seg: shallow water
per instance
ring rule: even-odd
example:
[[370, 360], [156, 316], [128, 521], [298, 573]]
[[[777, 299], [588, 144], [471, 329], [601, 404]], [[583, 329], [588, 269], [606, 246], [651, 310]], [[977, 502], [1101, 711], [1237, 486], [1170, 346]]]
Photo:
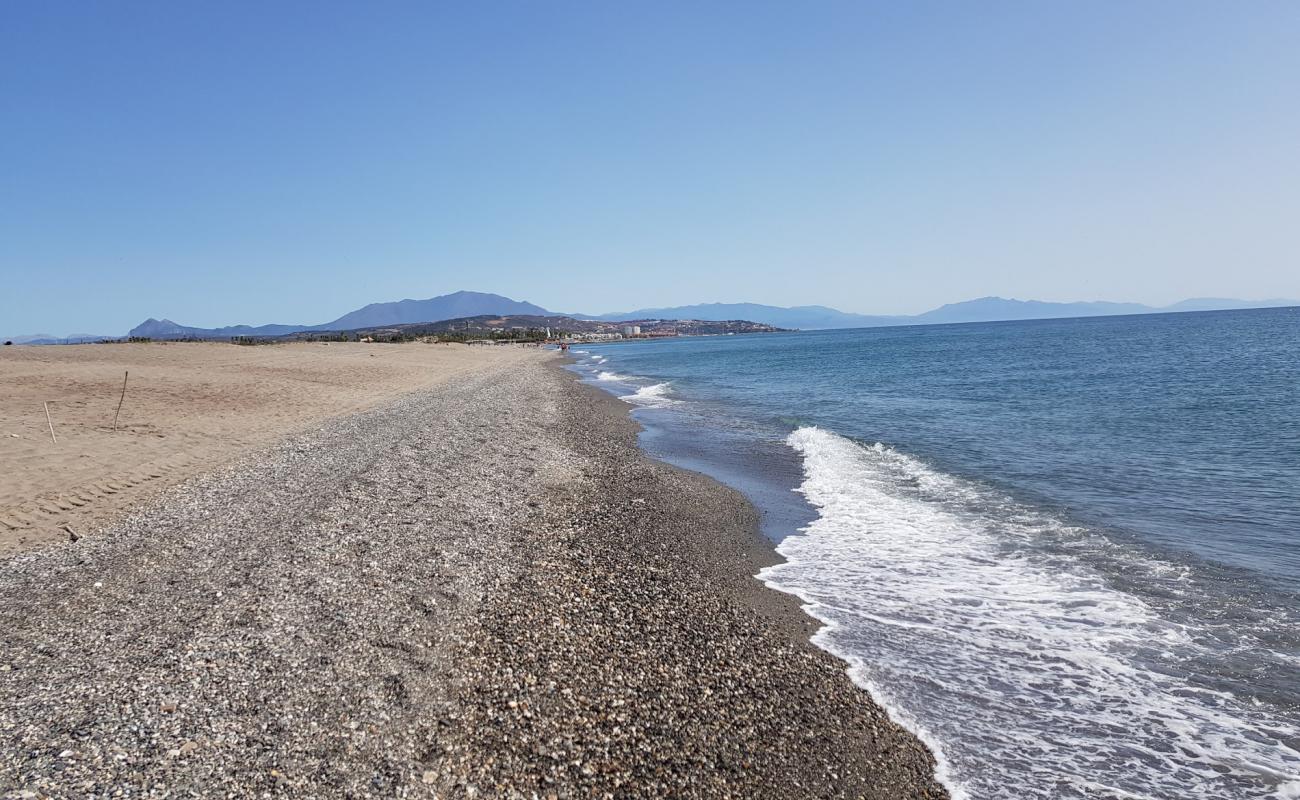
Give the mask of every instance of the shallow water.
[[1300, 374], [1300, 309], [817, 332], [587, 346], [576, 367], [598, 384], [636, 404], [650, 452], [734, 484], [754, 500], [785, 561], [761, 574], [770, 586], [799, 595], [826, 625], [816, 642], [849, 662], [854, 677], [937, 750], [941, 777], [958, 797], [1217, 798], [1300, 797]]

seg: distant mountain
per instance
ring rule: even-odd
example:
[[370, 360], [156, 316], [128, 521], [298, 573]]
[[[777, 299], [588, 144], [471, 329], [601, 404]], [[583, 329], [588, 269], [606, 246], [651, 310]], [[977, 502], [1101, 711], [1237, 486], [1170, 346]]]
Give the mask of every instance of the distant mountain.
[[130, 330], [127, 336], [160, 339], [193, 338], [226, 338], [238, 336], [278, 336], [306, 330], [308, 326], [273, 324], [258, 326], [239, 325], [216, 328], [200, 328], [181, 325], [167, 319], [159, 320], [151, 318]]
[[867, 327], [907, 323], [907, 317], [875, 316], [844, 312], [824, 306], [781, 307], [750, 303], [709, 303], [703, 304], [662, 308], [648, 308], [584, 318], [609, 321], [651, 319], [689, 319], [713, 321], [746, 320], [782, 328], [814, 329]]
[[1300, 306], [1300, 301], [1278, 299], [1258, 301], [1207, 298], [1188, 300], [1165, 307], [1153, 307], [1142, 304], [1097, 301], [1064, 303], [986, 297], [973, 300], [949, 304], [920, 314], [903, 316], [867, 315], [843, 312], [823, 306], [781, 307], [747, 303], [716, 303], [640, 310], [582, 318], [605, 320], [672, 318], [708, 320], [744, 319], [785, 328], [820, 329], [999, 321], [1238, 309], [1293, 306]]
[[1157, 307], [1136, 303], [1122, 303], [1099, 301], [1066, 303], [986, 297], [974, 300], [951, 304], [914, 316], [910, 324], [929, 324], [1107, 316], [1133, 314], [1168, 313], [1298, 306], [1300, 301], [1277, 299], [1254, 301], [1213, 298], [1190, 299], [1166, 306]]
[[[574, 334], [620, 334], [625, 322], [582, 319], [564, 315], [479, 315], [474, 317], [357, 329], [350, 331], [362, 336], [369, 336], [381, 341], [399, 338], [448, 333], [478, 335], [492, 333], [513, 332], [522, 338], [531, 338], [529, 333], [547, 329]], [[743, 320], [641, 320], [639, 326], [642, 334], [651, 337], [670, 335], [718, 335], [727, 334], [784, 332], [774, 326]], [[304, 332], [289, 338], [307, 338], [313, 336], [313, 332]]]
[[15, 344], [23, 344], [44, 343], [48, 341], [55, 341], [59, 338], [51, 334], [39, 333], [38, 334], [20, 335], [7, 337], [3, 337], [2, 341], [11, 341]]
[[323, 330], [347, 330], [464, 318], [488, 315], [547, 316], [553, 313], [531, 303], [517, 301], [495, 294], [463, 291], [424, 300], [407, 300], [370, 304], [328, 323], [313, 328]]
[[271, 324], [258, 326], [239, 325], [216, 328], [202, 328], [182, 325], [167, 319], [149, 319], [132, 329], [128, 336], [158, 339], [176, 339], [185, 338], [218, 339], [240, 336], [257, 337], [272, 337], [307, 331], [349, 330], [454, 319], [484, 315], [523, 315], [544, 316], [552, 313], [531, 303], [516, 301], [499, 295], [475, 292], [460, 291], [423, 300], [406, 300], [370, 304], [330, 322], [314, 325]]
[[594, 317], [603, 320], [658, 318], [685, 318], [707, 320], [744, 319], [787, 328], [814, 329], [846, 328], [984, 321], [1120, 314], [1147, 313], [1155, 309], [1135, 303], [1054, 303], [988, 297], [951, 304], [917, 315], [867, 315], [844, 312], [824, 306], [781, 307], [747, 303], [716, 303], [664, 308], [651, 308]]
[[1274, 299], [1254, 301], [1220, 298], [1194, 298], [1186, 300], [1161, 308], [1161, 312], [1173, 312], [1250, 309], [1255, 308], [1286, 307], [1300, 306], [1300, 301], [1283, 299]]
[[978, 299], [945, 305], [933, 310], [912, 317], [910, 324], [930, 324], [1100, 316], [1152, 313], [1159, 309], [1137, 303], [1093, 302], [1078, 302], [1060, 303], [1029, 300], [1025, 301], [995, 297], [985, 297]]
[[[568, 314], [578, 319], [602, 321], [651, 320], [749, 321], [781, 328], [821, 329], [974, 322], [1256, 308], [1300, 305], [1300, 301], [1277, 299], [1254, 301], [1213, 298], [1190, 299], [1164, 307], [1102, 301], [1063, 303], [988, 297], [945, 305], [920, 314], [907, 316], [863, 315], [818, 305], [785, 307], [748, 303], [714, 303], [646, 309], [596, 315]], [[482, 315], [532, 317], [563, 316], [534, 304], [487, 293], [461, 291], [424, 300], [406, 300], [370, 304], [329, 322], [315, 325], [239, 325], [217, 328], [199, 328], [151, 318], [130, 331], [129, 335], [159, 339], [191, 338], [220, 339], [238, 336], [272, 337], [307, 331], [345, 331], [477, 317]], [[29, 343], [63, 343], [69, 340], [43, 336], [14, 338]], [[111, 337], [87, 336], [85, 342]]]
[[43, 333], [38, 334], [4, 337], [0, 337], [0, 342], [9, 341], [16, 345], [76, 344], [114, 339], [119, 337], [79, 333], [61, 337]]

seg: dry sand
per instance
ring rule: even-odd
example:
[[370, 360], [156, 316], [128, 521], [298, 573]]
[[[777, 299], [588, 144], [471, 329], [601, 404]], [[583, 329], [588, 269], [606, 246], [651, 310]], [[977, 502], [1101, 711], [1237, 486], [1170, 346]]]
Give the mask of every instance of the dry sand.
[[[127, 508], [165, 488], [323, 420], [369, 408], [393, 397], [460, 378], [484, 363], [509, 364], [526, 357], [524, 348], [482, 348], [436, 344], [299, 343], [265, 346], [240, 346], [222, 343], [144, 343], [136, 344], [0, 347], [0, 557], [70, 537], [65, 525], [84, 536], [117, 519]], [[112, 426], [125, 372], [130, 375], [117, 431]], [[43, 404], [48, 402], [57, 443], [52, 442]]]

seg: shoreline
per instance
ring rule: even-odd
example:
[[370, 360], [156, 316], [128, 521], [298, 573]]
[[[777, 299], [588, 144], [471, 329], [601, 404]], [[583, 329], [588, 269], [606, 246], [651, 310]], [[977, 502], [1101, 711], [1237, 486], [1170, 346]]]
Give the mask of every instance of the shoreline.
[[[631, 415], [638, 407], [593, 384], [584, 381], [578, 375], [562, 367], [566, 379], [571, 379], [577, 391], [590, 395], [590, 405], [613, 418], [607, 424], [610, 437], [654, 466], [678, 474], [685, 480], [712, 484], [711, 490], [721, 495], [733, 495], [725, 501], [735, 504], [735, 521], [730, 530], [719, 532], [715, 540], [703, 544], [710, 550], [710, 557], [721, 565], [732, 564], [729, 589], [756, 609], [771, 615], [781, 630], [799, 644], [807, 644], [809, 639], [823, 624], [803, 611], [801, 600], [793, 595], [767, 586], [759, 577], [761, 570], [784, 561], [775, 548], [779, 543], [761, 533], [758, 509], [737, 489], [699, 470], [675, 464], [646, 452], [637, 441], [645, 427]], [[734, 542], [724, 541], [729, 533]]]
[[[849, 653], [838, 651], [831, 643], [838, 621], [815, 614], [816, 602], [793, 588], [784, 588], [772, 569], [788, 562], [780, 547], [789, 537], [803, 535], [802, 528], [818, 520], [820, 511], [799, 490], [806, 479], [802, 458], [791, 457], [798, 467], [785, 463], [786, 444], [782, 445], [782, 454], [749, 450], [759, 442], [733, 442], [742, 448], [745, 456], [727, 459], [716, 440], [702, 446], [674, 424], [658, 416], [663, 407], [638, 405], [625, 399], [621, 392], [578, 368], [581, 357], [569, 355], [568, 371], [581, 386], [595, 391], [625, 410], [634, 429], [633, 436], [637, 450], [653, 461], [718, 484], [735, 493], [754, 510], [755, 522], [739, 537], [750, 539], [753, 550], [747, 569], [759, 591], [746, 584], [747, 601], [758, 606], [771, 605], [770, 594], [789, 601], [774, 620], [774, 624], [788, 630], [798, 644], [805, 644], [839, 662], [855, 687], [883, 709], [889, 718], [922, 743], [935, 763], [934, 776], [947, 793], [960, 792], [939, 743], [906, 709], [878, 700], [878, 688], [866, 678], [866, 664]], [[760, 478], [754, 475], [756, 457], [765, 464]], [[790, 474], [787, 469], [797, 469], [797, 474]], [[636, 411], [647, 416], [639, 419]]]
[[[610, 556], [609, 547], [617, 548], [617, 568], [649, 562], [652, 570], [679, 571], [677, 597], [657, 599], [673, 605], [692, 597], [685, 587], [700, 591], [711, 612], [728, 616], [737, 649], [732, 655], [747, 663], [727, 680], [745, 687], [730, 694], [725, 716], [778, 710], [785, 715], [747, 742], [736, 742], [745, 753], [759, 747], [770, 761], [762, 777], [740, 793], [754, 796], [879, 797], [948, 797], [936, 778], [933, 753], [850, 679], [849, 665], [810, 641], [823, 624], [805, 612], [798, 597], [770, 588], [757, 575], [763, 568], [782, 562], [773, 542], [760, 532], [759, 511], [739, 492], [707, 475], [651, 457], [637, 443], [642, 426], [629, 413], [637, 407], [587, 382], [565, 367], [566, 361], [549, 365], [567, 388], [574, 449], [583, 450], [607, 471], [591, 475], [580, 500], [564, 490], [551, 498], [565, 510], [553, 524], [560, 529], [568, 519], [590, 515], [592, 509], [572, 510], [598, 496], [596, 519], [614, 528], [608, 540], [581, 548], [595, 562]], [[617, 600], [654, 593], [621, 575]], [[731, 774], [724, 796], [729, 796], [751, 776]], [[592, 528], [580, 525], [579, 532], [590, 535]]]
[[943, 797], [929, 752], [850, 681], [843, 664], [807, 641], [816, 625], [794, 598], [765, 588], [753, 575], [776, 554], [758, 531], [756, 510], [736, 492], [704, 476], [652, 460], [639, 450], [627, 404], [579, 381], [555, 356], [540, 354], [509, 364], [482, 364], [464, 377], [331, 421], [159, 494], [103, 534], [0, 561], [0, 794], [222, 793], [231, 796], [353, 794], [417, 797]]

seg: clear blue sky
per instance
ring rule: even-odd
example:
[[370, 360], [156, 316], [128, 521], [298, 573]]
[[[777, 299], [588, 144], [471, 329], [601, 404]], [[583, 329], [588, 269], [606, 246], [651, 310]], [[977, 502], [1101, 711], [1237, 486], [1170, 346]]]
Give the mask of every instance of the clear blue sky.
[[1190, 296], [1300, 297], [1300, 3], [1294, 2], [736, 2], [79, 2], [9, 0], [0, 4], [0, 333], [120, 333], [150, 315], [195, 325], [322, 322], [367, 302], [436, 295], [462, 288], [497, 292], [559, 310], [595, 312], [714, 300], [827, 304], [855, 312], [905, 313], [986, 294], [1053, 300], [1108, 299], [1164, 303]]

